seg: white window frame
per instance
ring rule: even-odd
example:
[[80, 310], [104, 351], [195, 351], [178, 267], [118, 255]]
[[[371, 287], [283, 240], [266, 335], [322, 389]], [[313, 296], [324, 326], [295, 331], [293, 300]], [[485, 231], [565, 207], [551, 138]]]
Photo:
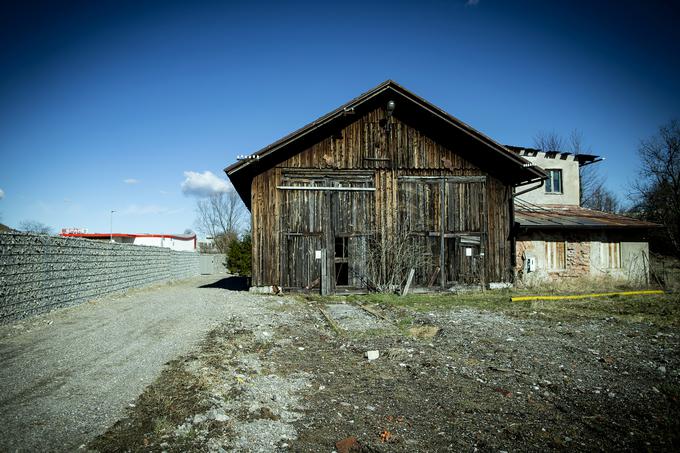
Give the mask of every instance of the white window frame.
[[[548, 174], [548, 178], [545, 184], [545, 194], [563, 194], [563, 173], [562, 169], [544, 169]], [[554, 190], [554, 174], [559, 174], [559, 190]], [[549, 184], [550, 186], [550, 191], [549, 188]]]

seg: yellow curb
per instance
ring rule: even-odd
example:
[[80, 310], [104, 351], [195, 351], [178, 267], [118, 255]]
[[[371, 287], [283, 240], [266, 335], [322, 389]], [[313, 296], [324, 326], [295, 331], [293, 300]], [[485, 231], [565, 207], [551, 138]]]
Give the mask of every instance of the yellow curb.
[[660, 290], [643, 290], [641, 291], [611, 292], [607, 293], [600, 293], [576, 295], [554, 296], [530, 296], [512, 297], [511, 301], [551, 300], [557, 300], [580, 299], [599, 297], [614, 296], [646, 295], [657, 294], [664, 294], [664, 291]]

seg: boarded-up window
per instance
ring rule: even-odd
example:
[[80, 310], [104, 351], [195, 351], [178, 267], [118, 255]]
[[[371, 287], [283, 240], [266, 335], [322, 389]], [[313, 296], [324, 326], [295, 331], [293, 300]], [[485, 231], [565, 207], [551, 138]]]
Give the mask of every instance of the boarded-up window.
[[545, 252], [546, 256], [547, 270], [561, 270], [566, 268], [566, 242], [562, 241], [546, 241], [545, 245], [546, 249]]
[[602, 242], [601, 247], [602, 267], [608, 269], [616, 269], [621, 268], [620, 243], [618, 242]]

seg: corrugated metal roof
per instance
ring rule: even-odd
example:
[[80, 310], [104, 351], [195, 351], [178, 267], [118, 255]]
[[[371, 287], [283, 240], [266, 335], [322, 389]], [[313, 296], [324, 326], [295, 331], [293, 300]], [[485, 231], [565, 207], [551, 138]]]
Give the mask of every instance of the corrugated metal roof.
[[625, 216], [573, 206], [558, 205], [544, 206], [529, 205], [523, 202], [515, 203], [515, 219], [519, 224], [521, 228], [534, 229], [643, 229], [657, 228], [661, 225]]

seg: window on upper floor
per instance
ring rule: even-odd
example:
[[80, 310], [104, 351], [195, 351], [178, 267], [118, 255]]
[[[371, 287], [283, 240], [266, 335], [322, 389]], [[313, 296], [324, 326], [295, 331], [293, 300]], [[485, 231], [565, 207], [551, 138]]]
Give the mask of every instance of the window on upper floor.
[[558, 169], [546, 169], [547, 175], [548, 173], [548, 178], [545, 182], [545, 193], [563, 193], [562, 182], [562, 170]]

